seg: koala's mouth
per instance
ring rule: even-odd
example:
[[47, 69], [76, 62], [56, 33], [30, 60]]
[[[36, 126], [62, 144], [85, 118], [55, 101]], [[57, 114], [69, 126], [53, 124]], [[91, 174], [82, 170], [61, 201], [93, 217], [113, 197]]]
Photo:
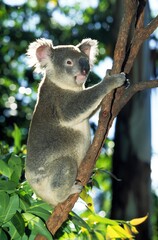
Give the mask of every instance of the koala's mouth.
[[82, 71], [82, 73], [80, 73], [75, 76], [75, 80], [78, 85], [83, 85], [81, 84], [85, 83], [86, 80], [88, 75], [86, 72], [87, 71]]

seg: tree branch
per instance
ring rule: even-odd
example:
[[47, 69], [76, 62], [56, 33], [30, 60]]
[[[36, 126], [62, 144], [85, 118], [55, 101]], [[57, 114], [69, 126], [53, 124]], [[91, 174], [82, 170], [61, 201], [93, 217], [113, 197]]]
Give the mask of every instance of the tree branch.
[[157, 27], [158, 25], [158, 16], [157, 16], [145, 27], [138, 28], [138, 24], [135, 31], [131, 45], [129, 52], [130, 52], [124, 70], [125, 73], [129, 73], [132, 67], [136, 56], [142, 44], [151, 34]]
[[135, 0], [130, 1], [126, 0], [124, 2], [124, 13], [120, 27], [116, 45], [115, 48], [114, 55], [114, 59], [112, 71], [112, 74], [115, 73], [121, 72], [121, 70], [124, 60], [125, 60], [127, 43], [128, 38], [132, 22], [136, 13], [137, 7], [137, 1]]
[[[100, 113], [99, 122], [98, 128], [94, 137], [93, 142], [88, 151], [79, 169], [77, 179], [79, 179], [83, 186], [86, 185], [90, 177], [97, 159], [101, 150], [103, 144], [114, 119], [122, 108], [130, 99], [136, 92], [149, 88], [158, 87], [158, 80], [151, 80], [153, 81], [134, 83], [130, 88], [126, 89], [122, 87], [105, 96], [102, 105]], [[114, 54], [114, 62], [113, 66], [112, 73], [117, 73], [123, 70], [123, 63], [124, 65], [124, 72], [129, 73], [138, 52], [143, 41], [149, 37], [151, 33], [155, 30], [158, 25], [158, 16], [152, 21], [144, 28], [142, 24], [144, 11], [144, 6], [142, 6], [140, 13], [138, 17], [136, 27], [134, 32], [133, 39], [131, 44], [129, 53], [126, 52], [128, 35], [132, 24], [132, 21], [138, 12], [139, 2], [142, 1], [132, 0], [130, 1], [127, 0], [123, 1], [124, 5], [124, 15], [121, 24], [117, 41]], [[73, 207], [79, 196], [78, 194], [74, 194], [69, 197], [65, 202], [56, 206], [51, 216], [47, 222], [47, 226], [50, 232], [54, 235], [58, 229], [59, 229], [63, 222], [67, 220], [69, 213]], [[38, 235], [35, 240], [45, 240], [46, 238], [42, 236]]]

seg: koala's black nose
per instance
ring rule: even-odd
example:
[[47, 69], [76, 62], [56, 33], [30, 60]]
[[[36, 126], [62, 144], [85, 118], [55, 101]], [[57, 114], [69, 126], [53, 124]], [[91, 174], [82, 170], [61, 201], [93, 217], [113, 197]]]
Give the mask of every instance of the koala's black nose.
[[83, 57], [82, 56], [79, 60], [79, 64], [81, 69], [82, 74], [85, 75], [89, 72], [90, 68], [89, 62], [88, 59], [87, 59]]

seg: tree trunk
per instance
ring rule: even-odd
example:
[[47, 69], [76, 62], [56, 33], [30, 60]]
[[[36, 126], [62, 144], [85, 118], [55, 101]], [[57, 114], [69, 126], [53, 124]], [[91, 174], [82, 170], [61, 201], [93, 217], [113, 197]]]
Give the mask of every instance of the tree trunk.
[[[111, 218], [129, 220], [133, 218], [146, 216], [145, 215], [150, 212], [151, 184], [150, 176], [151, 144], [151, 131], [150, 108], [150, 91], [145, 91], [139, 93], [133, 97], [120, 113], [117, 119], [115, 137], [115, 146], [113, 160], [113, 174], [123, 181], [118, 182], [113, 179], [112, 184], [112, 189], [113, 193], [112, 198]], [[137, 59], [130, 77], [131, 81], [137, 82], [147, 80], [150, 78], [150, 74], [149, 49], [147, 41], [142, 48]], [[138, 229], [140, 233], [136, 239], [143, 240], [151, 240], [150, 218]]]

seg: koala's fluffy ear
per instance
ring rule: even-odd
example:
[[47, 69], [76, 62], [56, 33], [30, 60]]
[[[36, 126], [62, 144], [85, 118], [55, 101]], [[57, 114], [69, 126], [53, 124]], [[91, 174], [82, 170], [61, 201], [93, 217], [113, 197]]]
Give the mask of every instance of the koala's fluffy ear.
[[89, 57], [90, 64], [92, 67], [96, 59], [96, 57], [98, 53], [98, 44], [97, 40], [94, 40], [90, 38], [86, 38], [88, 39], [83, 39], [82, 42], [77, 45], [77, 47]]
[[34, 71], [38, 73], [43, 72], [44, 67], [46, 67], [50, 61], [50, 57], [52, 48], [53, 48], [53, 44], [51, 40], [43, 38], [39, 39], [38, 39], [34, 42], [29, 45], [26, 55], [28, 56], [28, 64], [30, 67], [34, 67], [35, 69]]

